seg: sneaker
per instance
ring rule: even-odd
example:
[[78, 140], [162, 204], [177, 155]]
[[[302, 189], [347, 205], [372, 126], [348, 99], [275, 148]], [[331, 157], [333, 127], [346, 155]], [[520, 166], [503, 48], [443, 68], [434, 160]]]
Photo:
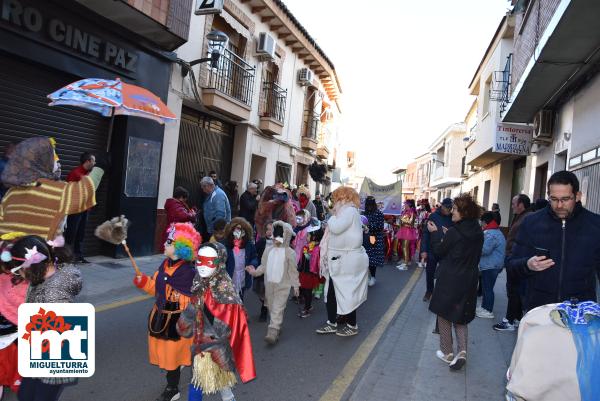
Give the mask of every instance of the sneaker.
[[319, 293], [315, 293], [314, 296], [314, 298], [318, 300], [319, 299], [321, 298], [321, 294]]
[[316, 330], [316, 333], [321, 334], [331, 334], [336, 333], [337, 329], [337, 323], [330, 323], [328, 320], [327, 323], [322, 327]]
[[171, 387], [167, 386], [159, 398], [156, 399], [156, 401], [174, 401], [179, 400], [180, 397], [180, 393], [177, 387]]
[[433, 293], [427, 292], [426, 292], [422, 300], [424, 301], [422, 302], [429, 302], [431, 298], [432, 294]]
[[513, 321], [513, 325], [515, 328], [516, 330], [519, 327], [520, 321], [516, 319]]
[[513, 331], [515, 330], [515, 326], [509, 322], [506, 318], [503, 318], [501, 322], [494, 325], [493, 329], [497, 331]]
[[448, 364], [452, 363], [452, 362], [454, 358], [453, 352], [446, 355], [440, 350], [437, 350], [436, 353], [436, 357], [444, 362]]
[[452, 361], [449, 366], [450, 370], [457, 371], [461, 369], [466, 363], [466, 351], [462, 351], [457, 354], [457, 355]]
[[352, 326], [348, 324], [344, 324], [337, 328], [336, 335], [344, 337], [353, 336], [357, 334], [358, 334], [358, 327], [356, 326]]
[[306, 318], [310, 316], [311, 315], [309, 311], [307, 310], [302, 310], [296, 315], [301, 318]]
[[372, 287], [376, 282], [376, 281], [375, 277], [370, 277], [368, 284], [369, 287]]
[[82, 264], [89, 264], [90, 262], [83, 257], [80, 257], [77, 261], [77, 263]]
[[483, 308], [481, 308], [481, 310], [476, 311], [476, 316], [480, 318], [485, 318], [492, 319], [494, 318], [494, 314], [491, 312]]
[[396, 266], [397, 269], [401, 271], [404, 271], [408, 270], [408, 266], [404, 263], [400, 263], [400, 264]]

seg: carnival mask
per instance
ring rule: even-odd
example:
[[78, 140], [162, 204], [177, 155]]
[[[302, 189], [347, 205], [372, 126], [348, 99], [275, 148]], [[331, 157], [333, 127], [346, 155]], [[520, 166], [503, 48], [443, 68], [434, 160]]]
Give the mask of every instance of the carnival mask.
[[234, 238], [237, 239], [241, 239], [245, 236], [245, 232], [238, 226], [239, 227], [234, 228], [233, 235]]
[[175, 233], [175, 227], [171, 227], [168, 232], [167, 239], [164, 244], [164, 255], [173, 260], [177, 260], [178, 258], [175, 253], [174, 239]]
[[209, 246], [204, 246], [199, 249], [198, 253], [198, 257], [196, 263], [196, 268], [200, 277], [204, 278], [208, 278], [212, 276], [216, 273], [219, 261], [217, 251], [213, 247]]

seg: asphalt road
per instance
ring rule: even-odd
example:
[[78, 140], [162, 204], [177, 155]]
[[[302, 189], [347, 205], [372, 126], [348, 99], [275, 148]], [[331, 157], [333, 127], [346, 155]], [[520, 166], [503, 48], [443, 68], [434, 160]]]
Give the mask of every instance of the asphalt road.
[[[267, 325], [258, 321], [259, 302], [253, 291], [246, 294], [245, 304], [248, 310], [250, 328], [257, 371], [257, 379], [247, 384], [239, 384], [233, 389], [237, 401], [272, 401], [318, 400], [338, 375], [408, 281], [412, 271], [399, 272], [390, 265], [379, 269], [376, 286], [369, 288], [368, 299], [358, 310], [359, 335], [345, 339], [334, 335], [317, 335], [314, 330], [326, 321], [325, 303], [315, 300], [315, 309], [310, 317], [303, 319], [297, 318], [298, 306], [290, 301], [287, 307], [280, 342], [274, 346], [269, 346], [263, 341]], [[147, 316], [152, 304], [150, 299], [97, 313], [96, 371], [92, 378], [79, 380], [79, 384], [66, 388], [60, 401], [154, 401], [162, 391], [166, 383], [164, 373], [158, 368], [149, 364], [147, 357]], [[182, 399], [187, 400], [187, 387], [191, 375], [190, 368], [184, 368], [181, 380]], [[221, 400], [218, 395], [205, 396], [205, 400]]]

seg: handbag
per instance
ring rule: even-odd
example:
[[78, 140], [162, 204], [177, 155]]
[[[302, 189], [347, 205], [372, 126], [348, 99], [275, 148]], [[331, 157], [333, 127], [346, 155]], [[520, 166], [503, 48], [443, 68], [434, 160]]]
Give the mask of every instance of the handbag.
[[178, 301], [167, 301], [162, 311], [159, 312], [156, 304], [154, 304], [149, 316], [148, 325], [149, 335], [159, 339], [176, 341], [180, 339], [180, 336], [177, 331], [176, 326], [178, 320], [181, 314], [180, 306]]

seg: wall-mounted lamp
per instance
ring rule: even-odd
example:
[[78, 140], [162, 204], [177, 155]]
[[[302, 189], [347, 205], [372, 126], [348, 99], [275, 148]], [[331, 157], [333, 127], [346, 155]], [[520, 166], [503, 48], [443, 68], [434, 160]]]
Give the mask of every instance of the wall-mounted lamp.
[[564, 140], [569, 141], [570, 141], [571, 137], [571, 132], [564, 132], [563, 134]]
[[182, 76], [185, 77], [193, 66], [205, 62], [210, 62], [212, 68], [217, 68], [220, 57], [222, 56], [227, 46], [229, 39], [225, 33], [216, 30], [212, 30], [205, 36], [208, 41], [208, 51], [210, 55], [209, 57], [199, 59], [188, 62], [183, 61], [185, 60], [178, 59], [178, 63], [182, 66]]

